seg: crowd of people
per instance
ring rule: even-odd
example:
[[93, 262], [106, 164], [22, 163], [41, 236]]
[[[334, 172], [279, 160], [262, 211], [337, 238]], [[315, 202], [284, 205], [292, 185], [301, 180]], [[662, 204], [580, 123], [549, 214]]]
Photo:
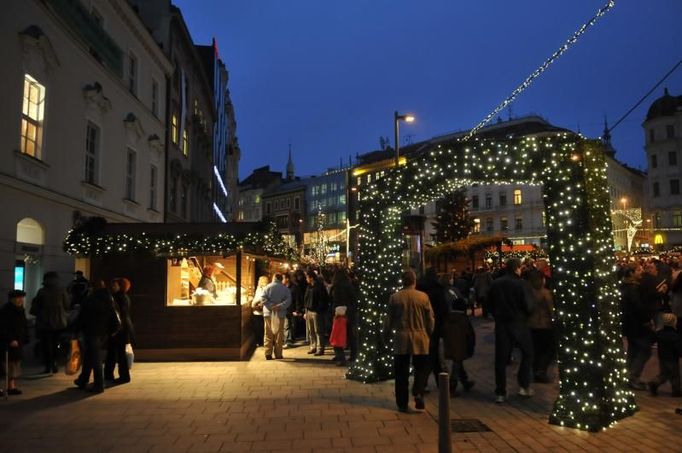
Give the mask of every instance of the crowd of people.
[[[255, 320], [254, 328], [259, 346], [263, 346], [266, 360], [283, 359], [283, 349], [293, 347], [298, 339], [309, 346], [308, 355], [323, 356], [327, 347], [332, 346], [337, 365], [344, 366], [355, 360], [357, 353], [357, 312], [358, 284], [353, 273], [344, 267], [327, 266], [320, 268], [298, 269], [293, 272], [275, 272], [270, 281], [267, 276], [260, 276], [252, 302], [252, 307]], [[350, 357], [346, 357], [345, 349], [349, 349]]]
[[[44, 365], [43, 374], [50, 376], [58, 372], [58, 354], [69, 349], [70, 339], [78, 339], [79, 350], [82, 354], [81, 373], [73, 383], [79, 388], [97, 393], [103, 392], [107, 381], [113, 384], [130, 383], [129, 360], [126, 347], [134, 341], [134, 331], [131, 317], [129, 292], [131, 285], [127, 278], [114, 278], [109, 285], [102, 281], [91, 284], [80, 271], [76, 271], [72, 282], [65, 288], [60, 285], [59, 276], [56, 272], [46, 272], [43, 277], [43, 285], [32, 300], [29, 313], [35, 317], [35, 329], [39, 347], [37, 351]], [[4, 371], [8, 377], [7, 395], [19, 395], [23, 392], [15, 386], [20, 373], [24, 347], [29, 341], [29, 330], [24, 307], [27, 294], [21, 290], [13, 290], [8, 293], [8, 302], [0, 310], [0, 349], [3, 353], [3, 367], [6, 358], [7, 365]], [[118, 378], [113, 377], [118, 367]], [[92, 375], [93, 385], [88, 386]]]

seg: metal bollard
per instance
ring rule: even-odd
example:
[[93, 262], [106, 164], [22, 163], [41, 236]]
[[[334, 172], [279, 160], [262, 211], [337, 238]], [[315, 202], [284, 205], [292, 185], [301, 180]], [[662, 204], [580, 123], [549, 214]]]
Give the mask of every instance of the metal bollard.
[[450, 420], [450, 404], [449, 381], [449, 375], [445, 372], [441, 372], [438, 377], [439, 381], [439, 417], [438, 421], [439, 425], [439, 453], [453, 453]]

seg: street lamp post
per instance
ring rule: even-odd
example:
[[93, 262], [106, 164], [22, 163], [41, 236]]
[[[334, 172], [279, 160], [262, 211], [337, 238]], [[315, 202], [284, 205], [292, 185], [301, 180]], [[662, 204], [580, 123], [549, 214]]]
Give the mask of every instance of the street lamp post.
[[397, 167], [399, 164], [399, 122], [404, 121], [409, 123], [415, 121], [415, 116], [408, 114], [404, 114], [402, 115], [397, 112], [399, 111], [394, 111], [394, 132], [395, 154], [395, 166]]

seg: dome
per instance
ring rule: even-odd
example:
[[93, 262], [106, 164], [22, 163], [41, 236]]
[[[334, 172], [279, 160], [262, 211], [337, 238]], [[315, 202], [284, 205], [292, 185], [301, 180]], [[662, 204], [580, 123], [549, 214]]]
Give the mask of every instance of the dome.
[[667, 88], [664, 91], [664, 95], [652, 103], [647, 113], [646, 120], [651, 120], [659, 117], [672, 116], [678, 111], [682, 111], [682, 96], [674, 96], [670, 95]]

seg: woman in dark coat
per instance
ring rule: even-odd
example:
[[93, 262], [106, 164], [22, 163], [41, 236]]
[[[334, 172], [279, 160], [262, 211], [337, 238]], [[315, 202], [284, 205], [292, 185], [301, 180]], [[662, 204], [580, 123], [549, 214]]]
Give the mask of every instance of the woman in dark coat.
[[444, 348], [444, 358], [452, 360], [452, 364], [449, 384], [451, 396], [455, 396], [458, 383], [461, 383], [465, 390], [469, 391], [474, 385], [474, 381], [470, 380], [464, 366], [463, 361], [473, 356], [475, 344], [475, 333], [467, 313], [467, 302], [456, 287], [448, 285], [447, 279], [441, 279], [440, 284], [446, 288], [445, 296], [449, 310], [442, 325], [442, 332]]
[[57, 373], [56, 355], [59, 339], [61, 334], [67, 325], [67, 312], [70, 307], [69, 297], [64, 289], [59, 286], [59, 275], [55, 272], [46, 272], [43, 279], [43, 287], [38, 292], [32, 302], [30, 313], [36, 317], [36, 329], [41, 343], [45, 368], [43, 373]]
[[[105, 360], [104, 375], [105, 380], [111, 380], [118, 384], [128, 383], [131, 381], [126, 351], [126, 345], [133, 342], [133, 327], [130, 314], [131, 302], [127, 293], [130, 289], [131, 285], [129, 280], [125, 278], [117, 278], [111, 281], [111, 290], [114, 301], [114, 306], [119, 316], [121, 323], [121, 327], [119, 331], [109, 339], [106, 358]], [[114, 380], [114, 369], [118, 364], [118, 370], [119, 378]]]
[[8, 293], [9, 302], [0, 309], [0, 351], [2, 351], [3, 361], [6, 350], [8, 354], [8, 369], [4, 371], [8, 374], [8, 386], [7, 393], [10, 395], [19, 395], [23, 392], [16, 387], [16, 379], [21, 375], [21, 361], [23, 357], [23, 348], [24, 344], [28, 343], [28, 330], [25, 312], [24, 310], [25, 292], [18, 290], [13, 290]]

